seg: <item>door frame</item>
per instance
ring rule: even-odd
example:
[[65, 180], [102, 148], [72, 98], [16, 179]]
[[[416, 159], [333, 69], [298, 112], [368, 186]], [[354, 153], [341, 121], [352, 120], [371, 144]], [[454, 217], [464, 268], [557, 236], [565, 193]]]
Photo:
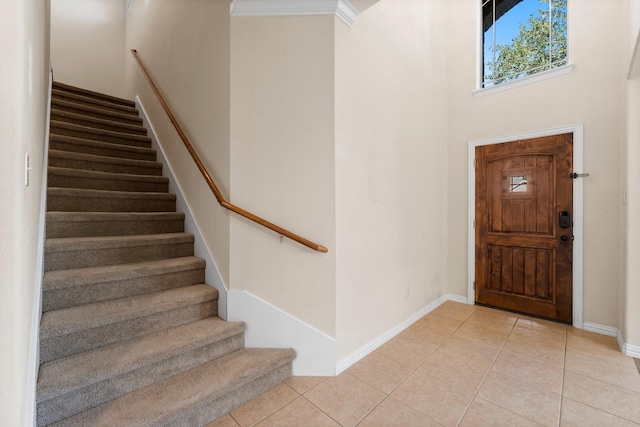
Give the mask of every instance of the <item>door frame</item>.
[[[573, 133], [573, 172], [583, 173], [583, 124], [578, 124], [570, 126], [546, 129], [537, 131], [474, 141], [469, 142], [468, 151], [468, 304], [475, 305], [475, 297], [474, 283], [475, 277], [475, 190], [476, 186], [475, 171], [475, 147], [504, 143], [519, 140], [551, 136], [569, 133]], [[583, 272], [583, 223], [584, 187], [583, 178], [573, 179], [573, 231], [574, 235], [573, 248], [572, 277], [572, 307], [573, 313], [572, 326], [583, 329], [583, 283], [584, 279]]]

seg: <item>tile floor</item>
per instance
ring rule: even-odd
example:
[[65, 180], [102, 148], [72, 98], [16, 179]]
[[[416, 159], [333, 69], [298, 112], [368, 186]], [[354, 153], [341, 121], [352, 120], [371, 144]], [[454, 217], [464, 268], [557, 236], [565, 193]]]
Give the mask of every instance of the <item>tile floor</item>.
[[487, 308], [447, 302], [337, 377], [293, 377], [215, 422], [208, 427], [267, 426], [386, 426], [606, 426], [640, 426], [640, 377], [633, 359], [621, 353], [614, 338], [587, 332], [559, 324]]

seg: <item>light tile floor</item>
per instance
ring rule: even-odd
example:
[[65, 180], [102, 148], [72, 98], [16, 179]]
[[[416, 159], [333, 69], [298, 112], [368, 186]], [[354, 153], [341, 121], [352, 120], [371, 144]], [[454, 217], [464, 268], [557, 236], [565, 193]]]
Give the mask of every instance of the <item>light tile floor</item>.
[[633, 359], [620, 352], [615, 338], [587, 332], [556, 323], [487, 308], [447, 302], [423, 318], [368, 356], [336, 377], [293, 377], [215, 422], [208, 427], [269, 426], [360, 426], [483, 426], [640, 426], [640, 376]]

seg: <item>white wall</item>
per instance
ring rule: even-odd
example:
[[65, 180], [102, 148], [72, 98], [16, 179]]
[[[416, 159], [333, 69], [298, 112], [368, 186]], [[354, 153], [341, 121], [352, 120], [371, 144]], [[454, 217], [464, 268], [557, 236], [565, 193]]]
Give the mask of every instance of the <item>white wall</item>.
[[470, 141], [541, 130], [580, 123], [584, 123], [584, 171], [591, 174], [584, 182], [584, 247], [584, 321], [618, 328], [618, 291], [620, 284], [618, 259], [620, 255], [618, 222], [621, 208], [620, 162], [621, 128], [622, 124], [621, 95], [622, 56], [620, 40], [624, 33], [622, 4], [613, 1], [604, 8], [599, 0], [569, 0], [568, 16], [570, 60], [576, 67], [570, 74], [502, 92], [476, 98], [471, 93], [476, 89], [477, 47], [477, 0], [461, 0], [450, 3], [450, 26], [447, 34], [449, 90], [448, 111], [449, 115], [448, 192], [448, 275], [449, 293], [466, 294], [467, 275], [467, 148]]
[[[39, 320], [39, 302], [42, 271], [37, 271], [39, 216], [41, 208], [41, 197], [47, 103], [49, 52], [49, 15], [48, 2], [40, 0], [25, 0], [17, 2], [3, 2], [0, 6], [0, 50], [3, 56], [0, 64], [0, 193], [4, 201], [0, 205], [0, 325], [0, 410], [3, 425], [16, 426], [32, 423], [35, 397], [35, 378], [37, 346], [37, 332]], [[29, 185], [24, 186], [25, 153], [29, 154], [31, 167]]]
[[139, 96], [154, 127], [165, 154], [172, 164], [175, 177], [184, 191], [184, 197], [201, 232], [206, 245], [211, 249], [224, 283], [229, 283], [229, 214], [220, 206], [185, 148], [131, 55], [130, 49], [136, 49], [192, 143], [195, 150], [223, 193], [228, 197], [230, 193], [229, 164], [230, 125], [229, 4], [223, 1], [192, 0], [188, 1], [136, 1], [126, 18], [126, 97]]
[[447, 133], [445, 45], [442, 38], [447, 19], [445, 6], [439, 2], [419, 2], [408, 0], [382, 0], [361, 14], [352, 30], [343, 25], [336, 28], [336, 286], [338, 358], [342, 359], [406, 320], [413, 314], [445, 294], [447, 289], [446, 254], [447, 161]]
[[281, 244], [277, 234], [244, 220], [233, 218], [231, 224], [230, 288], [237, 290], [246, 290], [331, 337], [335, 337], [335, 266], [334, 133], [334, 26], [343, 24], [332, 16], [297, 17], [231, 17], [231, 201], [244, 208], [329, 249], [327, 254], [316, 252], [285, 238]]
[[64, 83], [117, 96], [124, 96], [124, 52], [125, 30], [125, 0], [51, 0], [51, 54], [55, 80]]

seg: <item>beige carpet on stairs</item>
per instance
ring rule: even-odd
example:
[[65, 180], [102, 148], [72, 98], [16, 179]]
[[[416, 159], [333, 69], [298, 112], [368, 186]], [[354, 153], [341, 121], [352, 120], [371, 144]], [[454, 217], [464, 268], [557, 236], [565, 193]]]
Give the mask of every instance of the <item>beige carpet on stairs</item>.
[[169, 193], [169, 183], [162, 170], [134, 102], [54, 82], [52, 97], [46, 223], [45, 262], [40, 340], [41, 361], [37, 387], [37, 422], [39, 426], [204, 426], [288, 378], [295, 353], [290, 349], [244, 349], [244, 324], [226, 322], [217, 317], [218, 291], [204, 283], [205, 262], [194, 255], [193, 236], [184, 232], [184, 214], [176, 211], [176, 195]]

